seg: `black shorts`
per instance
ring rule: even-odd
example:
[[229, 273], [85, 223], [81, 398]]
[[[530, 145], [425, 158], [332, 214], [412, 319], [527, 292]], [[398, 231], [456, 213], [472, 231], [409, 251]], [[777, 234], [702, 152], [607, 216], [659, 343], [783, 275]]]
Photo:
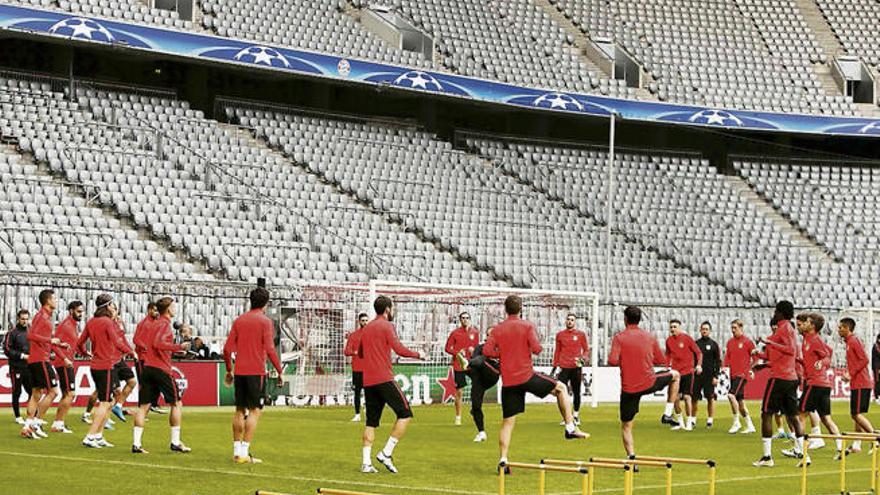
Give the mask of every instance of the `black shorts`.
[[822, 417], [831, 415], [831, 388], [827, 387], [807, 385], [802, 394], [800, 400], [800, 405], [799, 410], [802, 412], [816, 412]]
[[265, 375], [236, 375], [234, 378], [234, 389], [235, 405], [237, 409], [262, 409], [264, 405]]
[[502, 409], [504, 418], [512, 417], [525, 411], [525, 396], [526, 392], [530, 393], [540, 398], [546, 397], [556, 386], [558, 382], [549, 376], [539, 373], [534, 373], [526, 382], [512, 386], [503, 386], [501, 393]]
[[696, 380], [695, 382], [696, 377], [695, 373], [693, 372], [687, 374], [681, 374], [680, 377], [679, 396], [686, 396], [695, 397]]
[[655, 373], [654, 384], [647, 389], [642, 391], [633, 393], [621, 392], [619, 405], [620, 411], [620, 418], [622, 422], [628, 422], [633, 420], [639, 411], [640, 407], [640, 400], [642, 396], [649, 395], [666, 388], [672, 381], [672, 374], [668, 371]]
[[27, 368], [31, 381], [32, 388], [49, 389], [57, 386], [57, 379], [54, 367], [48, 362], [43, 362], [29, 363]]
[[412, 410], [408, 401], [396, 382], [392, 381], [382, 383], [371, 386], [365, 387], [366, 419], [366, 426], [375, 428], [379, 426], [384, 407], [386, 404], [394, 411], [398, 419], [413, 418]]
[[712, 383], [713, 377], [705, 372], [700, 375], [695, 375], [695, 379], [696, 383], [694, 387], [694, 399], [698, 401], [704, 398], [708, 400], [716, 400], [715, 387]]
[[73, 367], [59, 366], [55, 368], [58, 379], [61, 392], [63, 394], [67, 392], [73, 392], [76, 386], [75, 379], [75, 372]]
[[731, 380], [729, 389], [728, 394], [733, 395], [736, 399], [740, 401], [744, 400], [744, 394], [746, 386], [748, 382], [747, 378], [741, 377], [732, 377]]
[[358, 389], [363, 389], [363, 371], [352, 371], [352, 382], [353, 388]]
[[797, 398], [798, 380], [786, 380], [771, 378], [768, 382], [764, 394], [762, 404], [762, 413], [766, 413], [783, 414], [787, 416], [792, 416], [798, 413], [798, 400]]
[[90, 371], [96, 390], [96, 399], [101, 402], [108, 402], [112, 401], [118, 379], [116, 376], [115, 370], [101, 370], [92, 368]]
[[120, 381], [126, 382], [135, 378], [132, 368], [128, 366], [124, 360], [120, 360], [119, 362], [114, 365], [113, 369], [116, 374], [117, 378], [117, 383]]
[[158, 403], [158, 399], [161, 394], [167, 404], [172, 405], [176, 403], [180, 400], [180, 395], [178, 390], [176, 381], [167, 373], [161, 369], [150, 366], [144, 366], [139, 387], [139, 396], [138, 401], [139, 405], [144, 405], [149, 404], [154, 405]]
[[854, 416], [858, 414], [864, 414], [868, 412], [870, 403], [871, 393], [871, 389], [867, 388], [851, 390], [850, 408], [851, 415]]
[[467, 378], [468, 377], [467, 372], [463, 371], [454, 371], [454, 378], [457, 391], [466, 387], [468, 383]]

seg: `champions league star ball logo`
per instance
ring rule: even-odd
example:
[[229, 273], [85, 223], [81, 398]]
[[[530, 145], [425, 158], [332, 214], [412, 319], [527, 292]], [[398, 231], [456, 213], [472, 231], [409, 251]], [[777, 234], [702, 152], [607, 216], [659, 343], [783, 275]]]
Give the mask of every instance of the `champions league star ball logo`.
[[274, 67], [279, 67], [290, 68], [290, 63], [283, 55], [273, 48], [262, 46], [252, 46], [239, 51], [234, 57], [234, 59], [240, 61], [257, 65], [264, 65]]
[[572, 97], [566, 94], [558, 93], [547, 93], [536, 98], [533, 103], [534, 106], [545, 108], [567, 110], [574, 110], [583, 111], [583, 105]]
[[729, 112], [721, 110], [707, 109], [696, 113], [688, 119], [690, 122], [710, 125], [731, 126], [742, 126], [743, 124], [742, 120]]
[[443, 88], [439, 81], [431, 75], [421, 71], [410, 71], [401, 75], [394, 80], [394, 85], [416, 89], [421, 89], [433, 91], [442, 91]]
[[97, 22], [93, 20], [77, 17], [65, 19], [56, 23], [49, 28], [49, 33], [74, 38], [91, 40], [95, 41], [110, 42], [114, 41], [114, 37], [107, 29]]
[[341, 59], [337, 65], [337, 71], [341, 76], [345, 77], [349, 76], [351, 70], [351, 66], [349, 61], [345, 59]]

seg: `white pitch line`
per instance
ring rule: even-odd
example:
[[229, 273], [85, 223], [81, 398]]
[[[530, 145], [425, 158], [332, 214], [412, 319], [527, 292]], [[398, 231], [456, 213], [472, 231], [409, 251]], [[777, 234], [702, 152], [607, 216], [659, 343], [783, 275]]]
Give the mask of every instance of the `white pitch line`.
[[466, 491], [431, 487], [405, 486], [371, 482], [344, 480], [335, 480], [323, 478], [314, 478], [291, 475], [281, 475], [240, 471], [233, 471], [173, 465], [165, 465], [141, 463], [130, 461], [124, 461], [44, 454], [39, 454], [5, 451], [0, 451], [0, 455], [7, 455], [21, 457], [30, 457], [42, 459], [51, 459], [75, 462], [85, 462], [153, 469], [183, 471], [234, 476], [255, 477], [284, 480], [311, 482], [324, 484], [345, 485], [354, 485], [368, 487], [375, 487], [399, 490], [416, 490], [424, 492], [431, 492], [462, 495], [497, 495], [493, 492], [478, 492], [471, 490]]

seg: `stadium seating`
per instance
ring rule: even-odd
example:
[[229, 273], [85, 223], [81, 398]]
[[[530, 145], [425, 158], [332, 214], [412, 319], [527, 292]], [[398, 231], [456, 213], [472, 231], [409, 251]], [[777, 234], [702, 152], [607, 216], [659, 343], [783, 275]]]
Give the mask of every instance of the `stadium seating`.
[[857, 55], [871, 65], [880, 66], [880, 12], [880, 3], [870, 0], [816, 0], [825, 18], [848, 53]]

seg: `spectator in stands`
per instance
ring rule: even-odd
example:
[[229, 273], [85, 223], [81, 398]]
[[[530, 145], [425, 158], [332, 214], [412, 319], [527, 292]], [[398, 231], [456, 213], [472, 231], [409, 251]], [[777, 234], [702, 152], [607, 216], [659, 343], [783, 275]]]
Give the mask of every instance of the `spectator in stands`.
[[188, 324], [179, 322], [175, 322], [173, 326], [178, 335], [177, 334], [176, 342], [181, 344], [186, 343], [192, 344], [193, 340], [193, 334], [192, 327]]
[[215, 352], [212, 352], [209, 346], [205, 344], [201, 337], [195, 337], [192, 341], [192, 346], [190, 350], [191, 352], [195, 353], [195, 359], [206, 360], [217, 360], [221, 358], [219, 354]]

